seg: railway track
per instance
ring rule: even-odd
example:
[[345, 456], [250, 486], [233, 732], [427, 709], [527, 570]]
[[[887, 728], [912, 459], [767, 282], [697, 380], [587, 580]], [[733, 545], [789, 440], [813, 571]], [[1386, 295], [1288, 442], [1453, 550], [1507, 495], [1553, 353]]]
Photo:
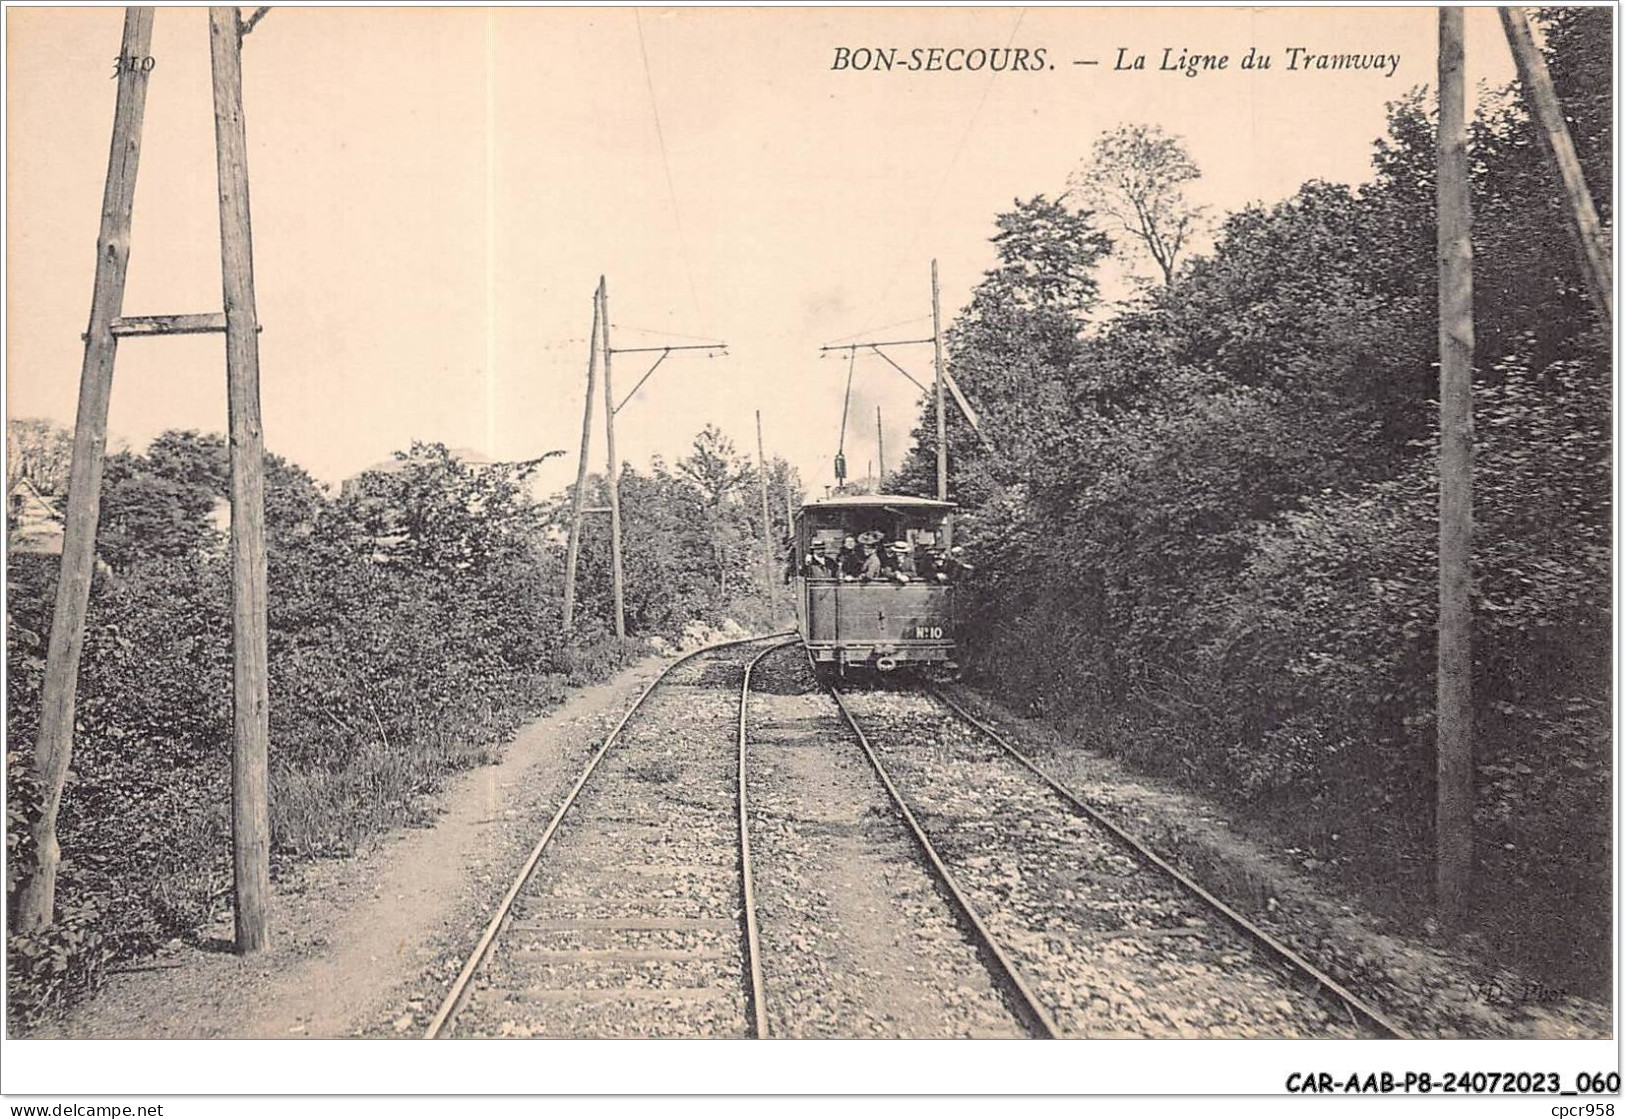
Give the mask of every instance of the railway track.
[[828, 689], [947, 892], [1037, 1037], [1406, 1037], [1398, 1026], [1197, 885], [1056, 781], [990, 727], [944, 695], [933, 693]]
[[[1106, 820], [971, 713], [939, 693], [827, 690], [910, 838], [934, 880], [943, 928], [960, 927], [959, 949], [930, 928], [918, 891], [934, 892], [923, 876], [906, 906], [872, 892], [880, 921], [944, 976], [985, 968], [986, 977], [951, 989], [979, 1007], [975, 1014], [913, 1014], [951, 1031], [1001, 1029], [988, 1013], [1009, 1013], [1007, 1029], [1038, 1037], [1404, 1037], [1400, 1029]], [[779, 1029], [802, 1034], [789, 1001], [769, 1018], [750, 835], [765, 824], [747, 805], [751, 683], [759, 661], [789, 644], [782, 634], [707, 647], [676, 660], [648, 685], [588, 761], [521, 868], [428, 1027], [426, 1037], [765, 1037]], [[789, 946], [820, 932], [778, 922], [770, 931], [780, 995], [801, 999]], [[785, 733], [825, 741], [836, 724], [806, 711], [760, 729], [782, 752]], [[821, 817], [839, 809], [826, 791], [801, 790], [803, 809]], [[773, 831], [767, 853], [782, 862], [788, 851], [783, 834]], [[898, 976], [877, 986], [897, 992], [920, 981]], [[877, 790], [864, 807], [850, 810], [886, 813]], [[902, 850], [863, 856], [896, 865]], [[863, 1011], [897, 1021], [878, 1004]]]
[[784, 633], [706, 647], [674, 661], [646, 688], [594, 753], [535, 845], [428, 1026], [425, 1037], [764, 1037], [766, 1020], [755, 919], [744, 778], [745, 714], [753, 665], [784, 642]]

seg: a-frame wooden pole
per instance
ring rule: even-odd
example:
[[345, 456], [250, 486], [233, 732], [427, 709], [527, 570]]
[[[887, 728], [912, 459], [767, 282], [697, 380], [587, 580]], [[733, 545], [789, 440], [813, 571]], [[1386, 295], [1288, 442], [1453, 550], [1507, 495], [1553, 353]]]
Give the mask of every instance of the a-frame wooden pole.
[[226, 339], [231, 481], [231, 554], [234, 666], [233, 835], [236, 949], [241, 953], [257, 952], [269, 946], [269, 890], [267, 569], [264, 516], [263, 438], [259, 386], [259, 360], [241, 74], [241, 23], [238, 7], [209, 9]]
[[603, 350], [603, 362], [607, 456], [607, 480], [611, 521], [612, 591], [616, 638], [625, 638], [624, 585], [621, 544], [621, 519], [619, 485], [620, 471], [616, 453], [614, 419], [616, 409], [612, 384], [611, 326], [607, 300], [607, 283], [601, 277], [599, 289], [599, 309]]
[[1473, 846], [1474, 761], [1472, 733], [1470, 563], [1472, 537], [1472, 442], [1471, 367], [1474, 347], [1472, 250], [1464, 87], [1463, 13], [1460, 7], [1439, 8], [1439, 125], [1436, 184], [1438, 217], [1440, 402], [1439, 501], [1439, 614], [1437, 680], [1436, 904], [1443, 922], [1458, 926], [1468, 912]]
[[588, 475], [590, 440], [599, 354], [600, 308], [603, 280], [601, 276], [599, 288], [594, 292], [592, 329], [589, 350], [586, 395], [576, 482], [572, 500], [572, 508], [566, 555], [563, 596], [563, 629], [567, 633], [573, 629], [573, 612], [585, 489]]
[[[119, 73], [108, 169], [103, 196], [92, 302], [81, 373], [67, 501], [65, 532], [49, 643], [34, 764], [43, 799], [42, 811], [33, 828], [36, 864], [20, 896], [13, 924], [19, 931], [33, 932], [53, 922], [56, 879], [61, 857], [56, 828], [65, 780], [71, 760], [77, 677], [92, 578], [109, 405], [117, 343], [111, 324], [121, 315], [130, 246], [130, 232], [148, 77], [137, 65]], [[149, 52], [154, 10], [149, 7], [126, 8], [120, 57], [144, 59]]]
[[1550, 163], [1561, 184], [1567, 204], [1565, 210], [1580, 259], [1582, 271], [1594, 307], [1605, 322], [1611, 323], [1613, 294], [1612, 273], [1609, 250], [1601, 225], [1543, 55], [1535, 44], [1523, 9], [1503, 6], [1498, 11], [1517, 66], [1518, 73]]

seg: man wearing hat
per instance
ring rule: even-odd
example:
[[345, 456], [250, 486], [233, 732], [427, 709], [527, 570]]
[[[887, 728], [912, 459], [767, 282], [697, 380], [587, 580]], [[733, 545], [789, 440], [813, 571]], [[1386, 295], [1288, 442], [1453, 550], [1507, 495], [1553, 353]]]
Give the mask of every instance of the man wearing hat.
[[911, 580], [907, 570], [912, 566], [911, 545], [907, 540], [901, 539], [892, 542], [885, 550], [886, 555], [882, 562], [887, 576], [899, 583], [906, 583]]
[[804, 578], [819, 579], [833, 578], [836, 574], [833, 559], [826, 554], [826, 544], [820, 540], [815, 540], [810, 544], [811, 551], [803, 558], [802, 573]]
[[948, 583], [973, 570], [973, 566], [962, 561], [963, 548], [957, 545], [946, 551], [940, 548], [934, 548], [920, 553], [916, 565], [916, 573], [920, 578], [937, 583]]

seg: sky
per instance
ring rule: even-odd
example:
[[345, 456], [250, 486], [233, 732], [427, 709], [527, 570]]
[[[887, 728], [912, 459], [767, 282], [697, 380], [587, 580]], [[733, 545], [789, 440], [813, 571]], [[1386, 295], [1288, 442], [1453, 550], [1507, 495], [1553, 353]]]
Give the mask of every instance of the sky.
[[[993, 218], [1018, 198], [1058, 194], [1102, 130], [1141, 121], [1183, 137], [1203, 176], [1190, 193], [1217, 213], [1286, 197], [1308, 179], [1364, 181], [1386, 103], [1435, 78], [1435, 8], [998, 8], [656, 9], [274, 8], [244, 43], [244, 77], [266, 446], [334, 483], [422, 438], [508, 461], [564, 450], [539, 475], [549, 491], [573, 479], [580, 434], [593, 286], [607, 276], [615, 348], [726, 341], [727, 357], [674, 352], [616, 417], [619, 457], [636, 465], [679, 458], [707, 422], [753, 454], [758, 409], [769, 455], [783, 455], [817, 491], [830, 482], [848, 364], [818, 347], [835, 341], [929, 337], [931, 259], [939, 260], [945, 326], [992, 263]], [[112, 117], [121, 9], [7, 8], [7, 415], [72, 422]], [[221, 300], [206, 10], [157, 10], [125, 314], [218, 311]], [[165, 428], [225, 429], [224, 345], [220, 336], [128, 339], [120, 344], [109, 425], [115, 441], [139, 449]], [[875, 459], [875, 408], [882, 412], [888, 468], [897, 466], [914, 423], [917, 389], [873, 355], [858, 358], [846, 452], [854, 476]], [[1514, 71], [1492, 7], [1466, 12], [1469, 90], [1510, 82]], [[906, 71], [911, 49], [1043, 49], [1041, 70]], [[1316, 53], [1399, 54], [1393, 72], [1288, 70], [1292, 46]], [[1227, 69], [1194, 75], [1158, 69], [1165, 49], [1229, 56]], [[899, 48], [893, 71], [833, 69], [841, 48]], [[620, 399], [657, 355], [618, 354], [612, 369]], [[888, 351], [922, 381], [932, 370], [929, 345]], [[604, 463], [601, 385], [590, 461]], [[1272, 57], [1269, 71], [1239, 68], [1249, 46]]]

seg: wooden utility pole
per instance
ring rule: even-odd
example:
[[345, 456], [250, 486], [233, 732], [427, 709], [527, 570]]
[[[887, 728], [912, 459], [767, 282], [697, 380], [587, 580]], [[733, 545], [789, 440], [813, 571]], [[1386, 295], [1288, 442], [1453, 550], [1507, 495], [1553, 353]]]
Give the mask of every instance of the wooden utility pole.
[[881, 492], [884, 492], [885, 464], [883, 426], [880, 406], [876, 405], [877, 431], [877, 457], [879, 466], [877, 478], [877, 484]]
[[935, 379], [934, 387], [936, 412], [937, 456], [937, 500], [947, 501], [948, 485], [943, 341], [942, 336], [940, 304], [940, 292], [937, 261], [933, 258], [931, 266], [932, 306]]
[[233, 814], [236, 948], [241, 954], [263, 950], [269, 943], [269, 764], [267, 565], [264, 518], [263, 438], [259, 384], [258, 328], [254, 288], [246, 136], [242, 104], [240, 14], [236, 6], [209, 9], [226, 339], [231, 481], [231, 546], [233, 598], [234, 679]]
[[770, 602], [773, 596], [775, 563], [774, 565], [770, 512], [767, 481], [767, 465], [765, 457], [760, 409], [755, 414], [758, 449], [758, 466], [760, 498], [763, 522], [764, 572], [766, 591]]
[[[33, 829], [36, 864], [18, 902], [15, 924], [20, 932], [33, 932], [53, 923], [56, 879], [61, 857], [56, 828], [65, 780], [71, 761], [77, 677], [92, 579], [109, 404], [117, 342], [112, 324], [121, 316], [130, 245], [130, 234], [148, 78], [148, 72], [138, 65], [119, 72], [109, 162], [102, 205], [92, 303], [81, 373], [67, 501], [65, 532], [50, 636], [34, 765], [44, 804]], [[142, 60], [148, 56], [154, 12], [150, 7], [126, 8], [120, 58]]]
[[607, 282], [601, 276], [598, 299], [603, 355], [607, 457], [608, 469], [607, 480], [609, 496], [611, 531], [613, 605], [617, 638], [625, 638], [624, 589], [621, 544], [621, 518], [619, 492], [619, 464], [616, 457], [614, 419], [615, 410], [612, 376], [611, 328], [607, 300]]
[[1467, 914], [1473, 851], [1474, 760], [1472, 731], [1470, 565], [1472, 534], [1472, 441], [1471, 365], [1474, 351], [1472, 252], [1464, 88], [1463, 14], [1460, 7], [1439, 8], [1439, 131], [1437, 147], [1437, 252], [1439, 265], [1440, 442], [1439, 465], [1439, 616], [1437, 683], [1436, 901], [1442, 921], [1458, 926]]
[[1547, 156], [1561, 184], [1567, 201], [1566, 211], [1589, 294], [1595, 308], [1604, 321], [1611, 324], [1613, 292], [1609, 248], [1543, 56], [1535, 44], [1525, 13], [1521, 8], [1501, 7], [1498, 11]]
[[590, 438], [600, 340], [600, 302], [605, 281], [601, 275], [599, 286], [594, 292], [592, 329], [589, 344], [589, 357], [586, 394], [576, 481], [573, 497], [566, 556], [563, 597], [563, 628], [566, 633], [572, 631], [576, 580], [585, 488], [587, 483], [590, 446]]
[[[726, 351], [726, 343], [615, 348], [612, 344], [612, 323], [608, 309], [607, 280], [601, 275], [598, 292], [598, 312], [602, 344], [608, 472], [609, 510], [611, 521], [612, 579], [616, 636], [625, 638], [624, 576], [623, 571], [620, 495], [619, 490], [620, 466], [615, 447], [615, 415], [632, 400], [640, 389], [671, 354], [678, 351]], [[618, 404], [615, 400], [612, 378], [612, 356], [616, 354], [659, 354], [656, 360]]]

